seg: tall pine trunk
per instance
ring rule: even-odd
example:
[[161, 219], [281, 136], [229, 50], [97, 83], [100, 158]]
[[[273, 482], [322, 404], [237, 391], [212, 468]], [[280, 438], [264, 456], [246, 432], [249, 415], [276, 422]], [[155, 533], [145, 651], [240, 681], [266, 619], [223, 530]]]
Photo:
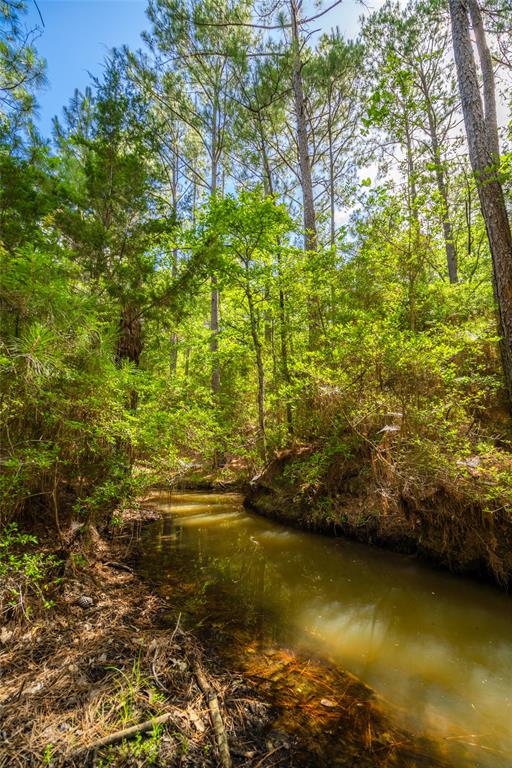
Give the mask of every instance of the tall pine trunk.
[[[450, 0], [453, 46], [471, 165], [476, 180], [481, 209], [485, 224], [492, 259], [494, 286], [498, 317], [498, 327], [501, 339], [500, 344], [504, 376], [510, 402], [512, 400], [512, 237], [502, 188], [496, 167], [499, 162], [499, 146], [496, 117], [496, 108], [492, 64], [486, 42], [479, 7], [474, 0]], [[477, 69], [472, 47], [468, 12], [471, 12], [478, 48], [483, 85], [485, 112], [480, 93]]]
[[[279, 287], [279, 330], [281, 361], [281, 374], [283, 379], [289, 390], [291, 385], [291, 379], [288, 362], [288, 330], [285, 305], [285, 295], [282, 283], [282, 274], [281, 255], [278, 249], [277, 256], [277, 275]], [[271, 170], [268, 155], [267, 148], [261, 115], [261, 111], [257, 111], [260, 139], [261, 155], [263, 163], [263, 176], [265, 193], [272, 196], [274, 195], [274, 190]], [[287, 392], [286, 401], [286, 420], [287, 430], [289, 435], [293, 435], [293, 421], [291, 405]]]
[[[216, 275], [212, 275], [211, 280], [210, 323], [210, 329], [211, 333], [210, 340], [211, 364], [211, 390], [214, 397], [217, 397], [220, 391], [220, 366], [218, 353], [219, 349], [218, 335], [219, 329], [219, 297], [218, 280]], [[218, 148], [217, 144], [218, 138], [217, 134], [218, 128], [218, 109], [216, 103], [214, 106], [212, 132], [211, 149], [211, 163], [212, 161], [210, 191], [212, 196], [216, 195], [217, 187], [218, 165]]]
[[[305, 255], [308, 263], [317, 250], [318, 242], [311, 167], [308, 138], [306, 103], [304, 94], [302, 74], [301, 45], [299, 32], [298, 9], [296, 0], [290, 0], [293, 61], [292, 80], [292, 87], [296, 120], [298, 154], [300, 173], [300, 178], [303, 200], [304, 244]], [[313, 349], [317, 346], [320, 324], [320, 318], [318, 297], [313, 294], [309, 298], [309, 346]]]

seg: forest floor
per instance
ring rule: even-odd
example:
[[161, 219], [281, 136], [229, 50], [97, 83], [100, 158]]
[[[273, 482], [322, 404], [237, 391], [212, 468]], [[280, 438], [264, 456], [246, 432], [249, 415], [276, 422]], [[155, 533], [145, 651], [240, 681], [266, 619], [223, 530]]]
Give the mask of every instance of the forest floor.
[[[6, 625], [0, 630], [0, 711], [2, 723], [0, 750], [0, 768], [35, 766], [142, 766], [191, 767], [244, 766], [256, 768], [324, 766], [328, 738], [336, 756], [329, 764], [344, 766], [447, 766], [441, 756], [433, 758], [438, 748], [396, 726], [370, 689], [348, 673], [330, 670], [318, 662], [300, 660], [281, 648], [269, 658], [253, 657], [245, 666], [221, 660], [204, 640], [184, 630], [180, 623], [178, 588], [174, 605], [161, 597], [133, 571], [133, 560], [142, 527], [156, 516], [152, 510], [129, 511], [114, 536], [101, 537], [93, 531], [86, 549], [75, 538], [54, 607], [26, 623]], [[177, 620], [169, 622], [169, 612], [173, 610]], [[308, 693], [308, 680], [314, 691]], [[318, 695], [325, 688], [325, 699]]]
[[[161, 616], [169, 608], [129, 566], [142, 525], [154, 519], [153, 511], [138, 511], [126, 514], [122, 528], [110, 539], [95, 535], [86, 550], [75, 543], [54, 608], [28, 623], [4, 626], [0, 633], [1, 722], [0, 766], [125, 766], [204, 766], [223, 765], [219, 754], [219, 726], [229, 732], [234, 764], [281, 765], [279, 760], [264, 762], [267, 752], [276, 752], [267, 735], [270, 709], [237, 677], [218, 669], [205, 671], [209, 661], [199, 643], [177, 623], [172, 629], [162, 623]], [[153, 721], [145, 731], [122, 740], [121, 730]], [[217, 701], [221, 720], [212, 715], [211, 699]], [[90, 605], [80, 608], [85, 599]]]

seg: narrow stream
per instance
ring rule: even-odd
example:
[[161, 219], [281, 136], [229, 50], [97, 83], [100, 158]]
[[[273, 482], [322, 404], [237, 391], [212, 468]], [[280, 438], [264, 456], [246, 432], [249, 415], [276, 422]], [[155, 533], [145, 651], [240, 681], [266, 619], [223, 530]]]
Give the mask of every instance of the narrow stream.
[[254, 640], [253, 652], [263, 645], [279, 644], [303, 655], [313, 655], [353, 673], [400, 713], [401, 725], [440, 741], [457, 764], [486, 768], [511, 768], [512, 760], [512, 599], [489, 586], [437, 571], [408, 558], [344, 540], [328, 538], [292, 530], [246, 511], [237, 494], [157, 493], [150, 502], [164, 514], [162, 520], [150, 526], [144, 535], [141, 571], [173, 595], [172, 585], [180, 584], [178, 607], [191, 627], [198, 621], [229, 637], [230, 627], [234, 637], [241, 615]]

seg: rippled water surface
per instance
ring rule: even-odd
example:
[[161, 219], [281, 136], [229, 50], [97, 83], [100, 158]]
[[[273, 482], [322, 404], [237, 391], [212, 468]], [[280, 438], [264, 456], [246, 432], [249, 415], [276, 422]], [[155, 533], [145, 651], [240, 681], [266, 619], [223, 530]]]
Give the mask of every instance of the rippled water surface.
[[236, 494], [156, 493], [151, 503], [164, 513], [162, 519], [146, 531], [141, 569], [161, 585], [176, 579], [187, 582], [190, 598], [184, 610], [193, 614], [196, 603], [203, 621], [227, 626], [242, 614], [256, 639], [283, 644], [297, 652], [318, 655], [360, 677], [390, 703], [400, 708], [403, 724], [440, 739], [443, 744], [470, 755], [470, 765], [498, 768], [512, 767], [512, 598], [486, 586], [430, 569], [409, 558], [339, 539], [331, 539], [289, 529], [246, 511]]

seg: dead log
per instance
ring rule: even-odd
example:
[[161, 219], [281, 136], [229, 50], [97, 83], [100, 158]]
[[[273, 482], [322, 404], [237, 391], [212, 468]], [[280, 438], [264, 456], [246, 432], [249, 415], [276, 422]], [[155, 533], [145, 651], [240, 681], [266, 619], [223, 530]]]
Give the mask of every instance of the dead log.
[[232, 768], [232, 764], [227, 737], [223, 721], [217, 696], [215, 692], [209, 683], [198, 662], [193, 662], [193, 670], [199, 687], [207, 701], [211, 720], [213, 727], [220, 758], [220, 765], [224, 768]]

